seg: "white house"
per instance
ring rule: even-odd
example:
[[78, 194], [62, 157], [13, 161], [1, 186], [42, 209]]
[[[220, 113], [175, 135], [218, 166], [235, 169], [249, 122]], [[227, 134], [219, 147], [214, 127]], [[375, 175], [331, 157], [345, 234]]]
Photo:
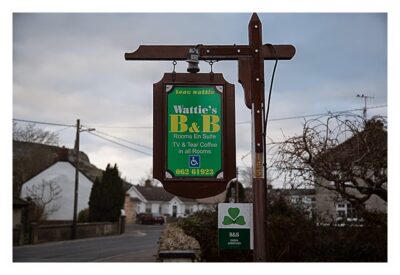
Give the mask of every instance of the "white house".
[[[59, 206], [59, 210], [52, 213], [46, 218], [49, 220], [72, 220], [73, 218], [74, 199], [75, 177], [75, 168], [69, 161], [57, 161], [49, 167], [42, 171], [38, 174], [25, 182], [22, 186], [20, 197], [24, 199], [32, 194], [29, 192], [34, 186], [39, 187], [44, 182], [52, 182], [60, 187], [61, 191], [57, 199], [52, 201], [48, 206], [50, 208], [54, 206]], [[93, 182], [82, 173], [79, 171], [79, 182], [78, 205], [78, 212], [88, 207], [89, 198]], [[43, 196], [48, 196], [49, 188], [48, 185], [44, 190]]]
[[[207, 209], [211, 207], [209, 203], [201, 202], [198, 200], [176, 196], [168, 192], [163, 187], [144, 186], [140, 186], [133, 186], [127, 191], [128, 199], [136, 202], [133, 207], [135, 207], [134, 211], [127, 211], [127, 213], [131, 213], [131, 215], [135, 215], [138, 213], [152, 213], [160, 215], [165, 215], [173, 217], [181, 217], [197, 211]], [[127, 221], [134, 221], [134, 217], [127, 217]]]

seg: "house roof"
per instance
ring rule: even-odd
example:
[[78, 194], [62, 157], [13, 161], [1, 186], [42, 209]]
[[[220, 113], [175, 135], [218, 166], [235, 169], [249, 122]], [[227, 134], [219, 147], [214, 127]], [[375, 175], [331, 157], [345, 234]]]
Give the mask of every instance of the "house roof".
[[359, 159], [361, 155], [362, 157], [367, 160], [373, 157], [372, 162], [377, 160], [386, 162], [387, 156], [387, 131], [384, 129], [383, 124], [378, 121], [369, 121], [366, 125], [364, 130], [355, 134], [351, 137], [325, 153], [318, 157], [321, 158], [326, 158], [330, 161], [335, 162], [341, 162], [352, 161], [355, 159]]
[[223, 192], [214, 196], [205, 198], [197, 199], [198, 202], [205, 204], [210, 204], [223, 203], [225, 201], [226, 191]]
[[196, 200], [189, 198], [179, 197], [168, 192], [162, 187], [147, 186], [143, 186], [137, 185], [134, 187], [144, 196], [147, 201], [169, 201], [176, 196], [177, 197], [183, 202], [196, 202]]
[[[13, 141], [13, 184], [21, 186], [25, 182], [34, 177], [59, 161], [67, 161], [73, 166], [75, 166], [75, 150], [62, 147], [48, 145], [35, 143], [17, 141]], [[79, 171], [89, 179], [94, 182], [97, 177], [101, 177], [103, 170], [97, 168], [97, 167], [90, 163], [88, 156], [84, 152], [79, 152]], [[127, 189], [132, 185], [124, 181], [125, 188]]]
[[298, 189], [270, 189], [271, 192], [277, 194], [281, 194], [285, 196], [310, 196], [315, 195], [316, 192], [314, 188], [302, 188]]

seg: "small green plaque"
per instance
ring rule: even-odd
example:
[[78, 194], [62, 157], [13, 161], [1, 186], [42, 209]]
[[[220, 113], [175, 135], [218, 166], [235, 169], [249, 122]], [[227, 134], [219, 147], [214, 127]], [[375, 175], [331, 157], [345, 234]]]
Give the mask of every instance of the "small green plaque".
[[223, 250], [226, 249], [226, 250], [230, 249], [249, 250], [250, 248], [250, 229], [228, 228], [222, 228], [218, 229], [218, 235], [219, 249]]
[[167, 146], [166, 171], [173, 177], [196, 178], [217, 178], [222, 169], [222, 130], [223, 121], [222, 112], [222, 92], [223, 86], [167, 86]]

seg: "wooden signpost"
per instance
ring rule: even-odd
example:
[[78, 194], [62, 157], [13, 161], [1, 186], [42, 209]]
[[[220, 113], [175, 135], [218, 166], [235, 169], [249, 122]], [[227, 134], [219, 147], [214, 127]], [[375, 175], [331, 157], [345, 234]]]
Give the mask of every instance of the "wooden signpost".
[[[252, 154], [253, 176], [253, 217], [254, 239], [254, 261], [266, 261], [266, 240], [265, 236], [266, 232], [266, 182], [264, 170], [265, 161], [264, 159], [265, 143], [264, 136], [265, 132], [264, 125], [264, 119], [265, 115], [264, 110], [265, 105], [264, 94], [264, 60], [289, 60], [295, 55], [295, 48], [291, 45], [280, 45], [262, 44], [262, 25], [256, 13], [254, 13], [248, 25], [249, 39], [249, 45], [142, 45], [134, 52], [125, 54], [125, 60], [169, 60], [173, 61], [182, 60], [187, 60], [188, 54], [195, 49], [198, 53], [198, 60], [238, 60], [239, 81], [243, 87], [245, 95], [245, 103], [252, 113]], [[189, 180], [176, 178], [176, 170], [169, 184], [168, 190], [185, 188], [183, 184], [179, 185], [179, 182], [183, 183]], [[154, 163], [156, 165], [167, 165], [164, 167], [154, 167], [153, 169], [158, 171], [157, 177], [163, 177], [166, 181], [169, 177], [159, 173], [160, 171], [175, 170], [168, 162], [166, 164]], [[155, 153], [163, 151], [161, 143], [156, 143], [154, 149]], [[223, 151], [223, 157], [227, 158], [229, 151]], [[161, 114], [166, 114], [165, 110], [160, 110]], [[215, 177], [215, 173], [211, 173], [209, 176]], [[172, 140], [170, 136], [167, 136], [168, 141]], [[199, 158], [196, 156], [193, 163]], [[201, 176], [198, 180], [204, 180]], [[161, 108], [155, 105], [154, 108]], [[236, 158], [233, 154], [232, 159]], [[179, 120], [176, 121], [179, 126]], [[155, 159], [160, 156], [154, 156]], [[186, 193], [189, 191], [181, 191]]]

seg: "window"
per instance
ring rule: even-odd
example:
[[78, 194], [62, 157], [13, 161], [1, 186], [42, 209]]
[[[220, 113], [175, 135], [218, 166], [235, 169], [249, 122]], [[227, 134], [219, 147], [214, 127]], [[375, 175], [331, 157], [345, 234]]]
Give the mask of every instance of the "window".
[[346, 212], [343, 210], [338, 210], [337, 213], [338, 217], [341, 217], [339, 218], [344, 219], [346, 215]]
[[347, 206], [347, 216], [348, 220], [350, 219], [354, 220], [357, 220], [358, 217], [356, 209], [353, 207], [351, 203], [348, 203]]
[[345, 222], [345, 221], [349, 222], [353, 222], [358, 220], [358, 217], [356, 209], [355, 209], [351, 203], [345, 202], [341, 202], [336, 204], [336, 213], [337, 217], [336, 220]]
[[146, 204], [146, 208], [145, 212], [147, 213], [151, 213], [151, 204]]

